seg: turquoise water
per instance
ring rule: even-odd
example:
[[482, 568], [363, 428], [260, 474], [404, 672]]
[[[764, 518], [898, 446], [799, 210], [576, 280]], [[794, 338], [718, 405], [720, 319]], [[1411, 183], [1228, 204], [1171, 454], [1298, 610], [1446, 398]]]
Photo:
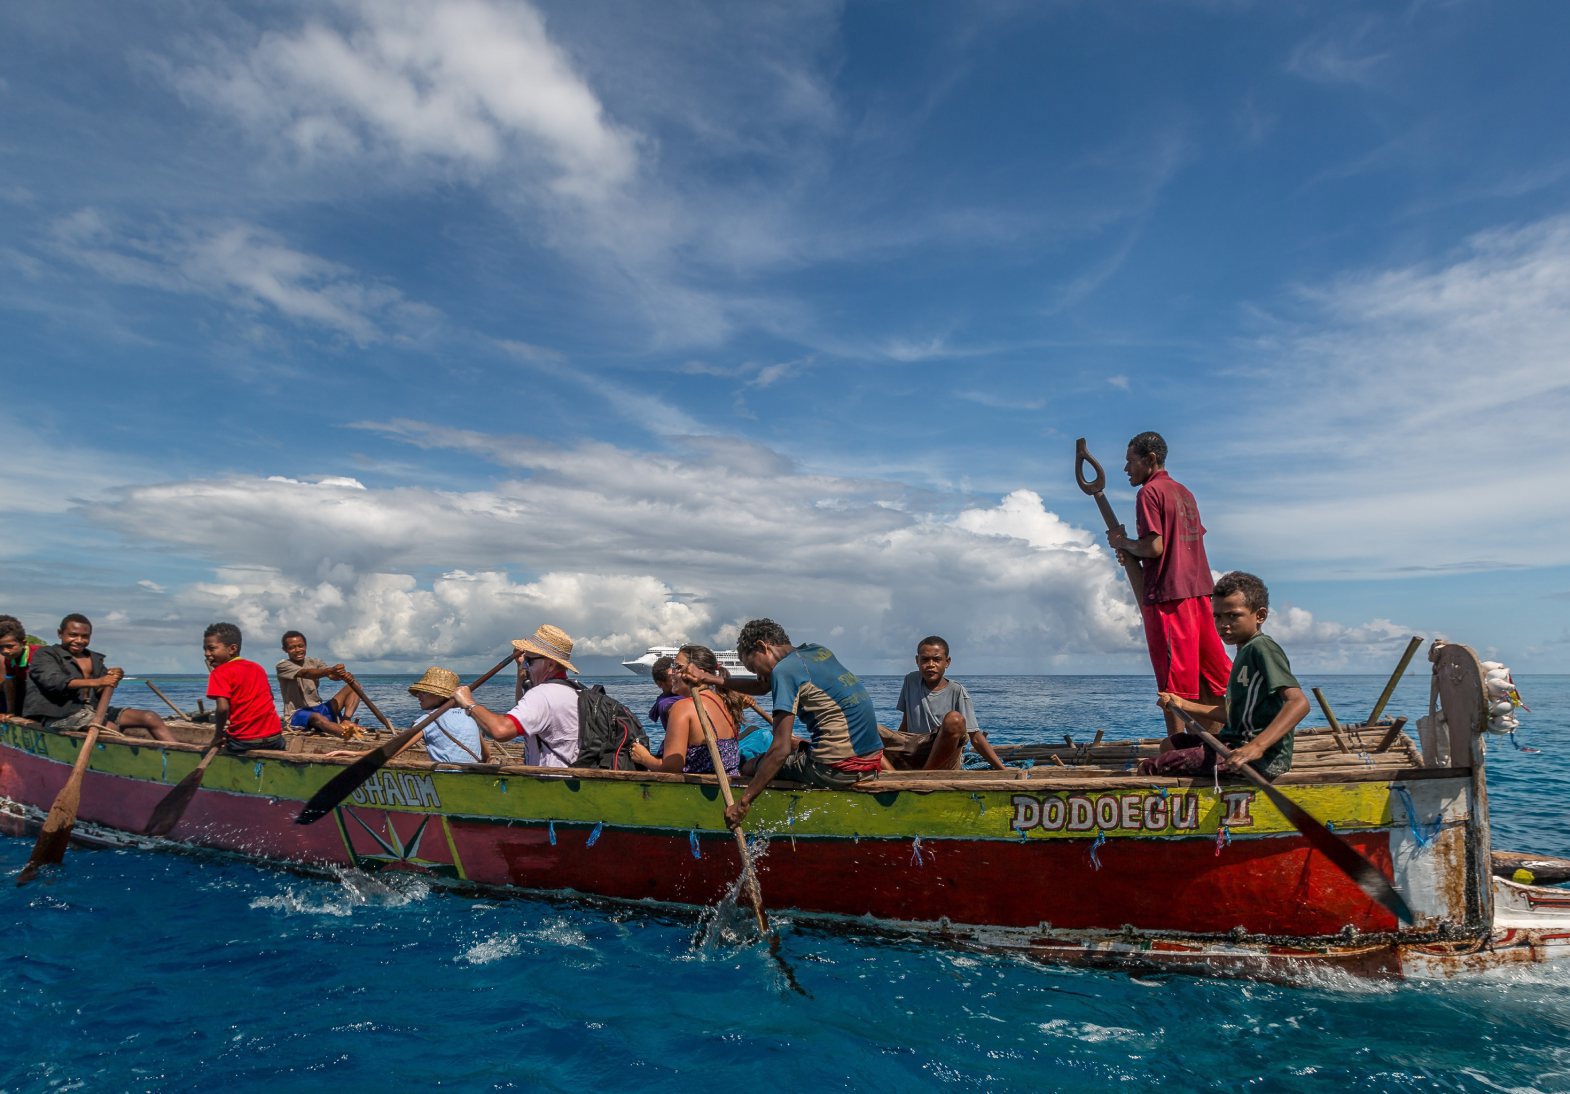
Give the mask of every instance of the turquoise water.
[[[23, 890], [0, 885], [0, 963], [11, 1020], [0, 1026], [0, 1090], [269, 1089], [389, 1090], [416, 1086], [577, 1091], [614, 1086], [709, 1090], [737, 1084], [884, 1091], [920, 1088], [1090, 1090], [1159, 1083], [1179, 1089], [1434, 1090], [1570, 1090], [1570, 970], [1514, 972], [1459, 984], [1374, 984], [1337, 977], [1296, 988], [1181, 976], [1143, 976], [1048, 968], [1022, 960], [799, 926], [779, 916], [783, 955], [808, 995], [791, 992], [775, 962], [720, 910], [710, 923], [565, 902], [471, 899], [433, 892], [418, 879], [310, 878], [245, 864], [170, 855], [73, 849], [64, 865]], [[1526, 678], [1522, 743], [1543, 749], [1531, 754], [1490, 739], [1490, 789], [1497, 847], [1570, 855], [1564, 755], [1570, 735], [1570, 677]], [[999, 742], [1153, 734], [1157, 724], [1148, 681], [1131, 677], [970, 678], [980, 717]], [[1346, 721], [1365, 715], [1383, 681], [1369, 676], [1314, 679]], [[414, 716], [404, 677], [361, 677], [374, 699], [400, 725]], [[1426, 709], [1426, 681], [1414, 671], [1391, 709], [1414, 717]], [[646, 710], [653, 688], [632, 677], [605, 681], [636, 710]], [[12, 874], [25, 862], [32, 841], [0, 837], [0, 869]], [[201, 677], [158, 678], [175, 701], [193, 706]], [[898, 678], [868, 681], [881, 710], [892, 711]]]

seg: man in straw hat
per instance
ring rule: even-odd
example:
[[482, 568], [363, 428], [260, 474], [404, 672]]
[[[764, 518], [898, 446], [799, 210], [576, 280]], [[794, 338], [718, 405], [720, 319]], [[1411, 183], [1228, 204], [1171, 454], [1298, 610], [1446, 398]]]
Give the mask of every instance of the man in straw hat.
[[[476, 703], [468, 686], [459, 686], [451, 693], [456, 703], [491, 737], [501, 742], [524, 736], [526, 763], [534, 766], [572, 767], [579, 755], [578, 691], [567, 685], [567, 672], [578, 672], [570, 660], [574, 642], [563, 630], [551, 625], [541, 625], [530, 638], [514, 640], [513, 646], [524, 668], [528, 685], [517, 705], [503, 715]], [[552, 682], [563, 686], [541, 686]]]
[[[423, 729], [424, 744], [431, 761], [438, 763], [480, 763], [489, 760], [489, 750], [478, 725], [468, 713], [456, 708], [450, 708]], [[439, 667], [427, 668], [421, 679], [409, 687], [409, 691], [418, 701], [423, 711], [434, 710], [451, 698], [459, 684], [457, 673]]]

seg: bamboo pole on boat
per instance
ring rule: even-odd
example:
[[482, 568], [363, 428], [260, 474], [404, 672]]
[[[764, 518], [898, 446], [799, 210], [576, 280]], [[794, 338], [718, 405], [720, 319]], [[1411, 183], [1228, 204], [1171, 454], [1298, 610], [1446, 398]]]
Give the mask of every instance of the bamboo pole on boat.
[[175, 712], [182, 719], [188, 721], [194, 721], [194, 718], [172, 702], [164, 692], [155, 684], [150, 680], [146, 680], [145, 683], [154, 693], [159, 698]]
[[1335, 741], [1342, 752], [1351, 752], [1344, 738], [1342, 728], [1325, 696], [1320, 688], [1315, 687], [1311, 690], [1326, 717], [1328, 726]]
[[[1243, 764], [1234, 770], [1255, 786], [1308, 841], [1372, 899], [1379, 903], [1407, 925], [1416, 921], [1412, 911], [1385, 875], [1368, 860], [1284, 794], [1249, 764]], [[1173, 707], [1196, 735], [1223, 761], [1230, 759], [1231, 751], [1207, 730], [1191, 715], [1179, 708]]]
[[[714, 771], [719, 784], [724, 809], [728, 810], [734, 802], [733, 794], [713, 728], [712, 721], [708, 718], [702, 699], [703, 687], [693, 688], [692, 698], [705, 737]], [[743, 870], [743, 883], [748, 892], [760, 932], [766, 936], [770, 933], [754, 862], [744, 834], [739, 828], [733, 828], [733, 832], [741, 859]]]
[[[1075, 471], [1076, 479], [1082, 491], [1094, 499], [1109, 532], [1117, 532], [1127, 537], [1126, 527], [1120, 522], [1104, 494], [1106, 479], [1103, 468], [1089, 453], [1085, 437], [1076, 440], [1076, 454]], [[1144, 581], [1143, 572], [1137, 559], [1127, 552], [1120, 552], [1123, 567], [1133, 590], [1136, 604], [1144, 604]], [[1087, 463], [1095, 469], [1095, 478], [1086, 479], [1083, 468]]]
[[1403, 729], [1408, 719], [1404, 716], [1396, 719], [1389, 730], [1373, 751], [1378, 754], [1387, 751], [1401, 735]]
[[366, 707], [382, 724], [390, 734], [396, 732], [392, 724], [365, 692], [351, 671], [345, 670], [345, 683], [359, 698]]
[[1376, 723], [1406, 670], [1416, 651], [1422, 645], [1423, 637], [1414, 635], [1410, 640], [1398, 664], [1381, 694], [1365, 724], [1371, 726]]
[[[294, 821], [298, 824], [311, 824], [330, 813], [388, 762], [415, 742], [428, 724], [454, 706], [454, 700], [448, 699], [438, 707], [433, 709], [408, 729], [396, 735], [351, 763], [308, 800]], [[517, 651], [510, 651], [507, 656], [468, 686], [472, 692], [522, 655]]]
[[93, 719], [83, 739], [76, 759], [66, 782], [55, 799], [43, 824], [29, 860], [17, 877], [17, 885], [31, 882], [42, 865], [56, 864], [62, 861], [76, 818], [80, 802], [81, 786], [109, 705], [110, 698], [119, 680], [114, 678], [107, 686], [100, 687]]

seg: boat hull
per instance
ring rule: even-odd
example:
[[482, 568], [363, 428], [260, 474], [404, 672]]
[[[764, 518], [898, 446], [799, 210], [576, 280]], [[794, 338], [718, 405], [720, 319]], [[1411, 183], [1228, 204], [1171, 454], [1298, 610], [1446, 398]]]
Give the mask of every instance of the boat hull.
[[[760, 876], [769, 907], [797, 918], [878, 930], [936, 932], [961, 945], [1019, 949], [1053, 961], [1294, 976], [1302, 967], [1330, 965], [1372, 975], [1443, 975], [1479, 962], [1478, 952], [1547, 955], [1558, 943], [1521, 926], [1512, 947], [1492, 947], [1492, 929], [1468, 929], [1469, 895], [1471, 782], [1464, 771], [1394, 783], [1380, 779], [1292, 788], [1293, 796], [1401, 886], [1420, 919], [1409, 931], [1324, 859], [1251, 788], [1225, 785], [1066, 785], [1056, 777], [855, 792], [779, 788], [762, 794], [753, 812], [762, 834]], [[495, 893], [566, 893], [694, 908], [712, 904], [732, 890], [739, 870], [734, 842], [722, 824], [717, 785], [704, 778], [534, 769], [438, 770], [427, 765], [386, 767], [350, 799], [314, 826], [295, 823], [301, 804], [342, 768], [336, 763], [278, 754], [217, 757], [185, 815], [166, 841], [135, 838], [159, 800], [196, 762], [197, 750], [111, 740], [96, 747], [82, 790], [79, 834], [91, 840], [215, 851], [298, 868], [413, 872], [444, 886]], [[36, 823], [64, 782], [81, 738], [9, 725], [0, 730], [0, 792], [12, 805], [12, 823]], [[1462, 938], [1467, 961], [1422, 952], [1446, 935]]]

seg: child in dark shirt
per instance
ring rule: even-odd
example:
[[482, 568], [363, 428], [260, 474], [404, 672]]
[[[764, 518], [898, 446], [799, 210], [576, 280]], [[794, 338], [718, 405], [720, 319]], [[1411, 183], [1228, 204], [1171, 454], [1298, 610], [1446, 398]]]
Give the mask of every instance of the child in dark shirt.
[[[1247, 763], [1272, 780], [1292, 767], [1293, 733], [1310, 708], [1283, 649], [1260, 629], [1268, 615], [1268, 591], [1258, 576], [1232, 571], [1217, 581], [1212, 592], [1212, 612], [1220, 639], [1236, 648], [1223, 704], [1206, 704], [1161, 691], [1157, 705], [1225, 723], [1217, 738], [1232, 751], [1221, 770], [1237, 770]], [[1141, 762], [1140, 771], [1151, 774], [1180, 775], [1207, 773], [1217, 766], [1216, 756], [1193, 734], [1178, 734], [1168, 739], [1174, 748]]]

